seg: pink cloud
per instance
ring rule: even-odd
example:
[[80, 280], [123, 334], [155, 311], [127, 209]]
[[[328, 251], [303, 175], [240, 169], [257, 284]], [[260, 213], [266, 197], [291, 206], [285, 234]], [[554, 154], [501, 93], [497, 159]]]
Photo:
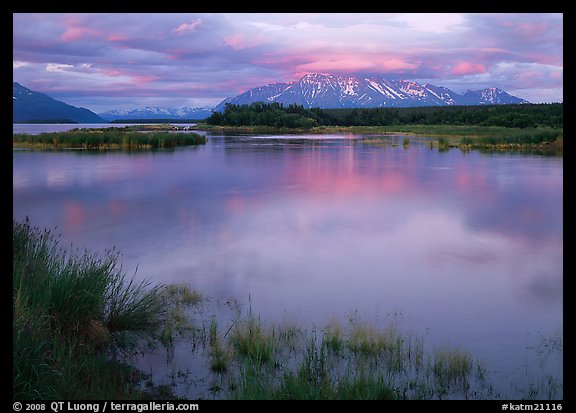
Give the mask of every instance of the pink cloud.
[[236, 33], [231, 35], [224, 38], [224, 44], [235, 50], [240, 50], [252, 47], [258, 46], [264, 43], [264, 37], [261, 35], [251, 35], [249, 36], [244, 33]]
[[105, 68], [103, 69], [99, 69], [96, 71], [110, 77], [120, 77], [124, 78], [129, 82], [128, 85], [135, 86], [142, 86], [154, 81], [160, 79], [158, 76], [150, 74], [146, 75], [141, 75], [129, 72], [130, 71], [122, 71], [117, 69], [109, 68]]
[[120, 34], [112, 34], [108, 36], [107, 36], [106, 40], [110, 42], [120, 42], [127, 41], [128, 39], [128, 37]]
[[178, 35], [182, 35], [187, 34], [194, 31], [203, 23], [202, 19], [196, 19], [189, 23], [184, 23], [180, 24], [177, 28], [172, 30], [172, 32]]
[[60, 40], [67, 42], [76, 41], [86, 37], [94, 37], [99, 35], [100, 33], [94, 29], [79, 27], [70, 27], [60, 36]]
[[510, 53], [510, 51], [506, 49], [494, 47], [484, 47], [477, 49], [480, 51], [489, 54], [489, 55], [508, 54]]
[[151, 82], [159, 79], [159, 77], [154, 75], [132, 75], [133, 79], [135, 80], [135, 84], [140, 86]]
[[563, 55], [557, 55], [542, 53], [531, 52], [526, 54], [527, 57], [534, 62], [537, 63], [554, 66], [563, 66]]
[[451, 73], [455, 75], [465, 75], [485, 73], [487, 72], [485, 65], [480, 63], [461, 62], [452, 67]]
[[542, 79], [543, 75], [541, 72], [537, 71], [528, 71], [526, 72], [520, 73], [517, 78], [523, 82], [529, 83], [530, 82], [536, 82]]
[[563, 73], [559, 72], [552, 72], [548, 74], [548, 76], [550, 79], [561, 80], [563, 79]]
[[549, 26], [544, 22], [528, 22], [526, 23], [522, 23], [516, 26], [517, 32], [524, 36], [533, 37], [540, 36], [544, 34], [549, 30]]
[[374, 63], [370, 61], [359, 59], [352, 56], [348, 57], [326, 57], [318, 59], [312, 62], [297, 65], [294, 69], [300, 72], [325, 72], [329, 73], [334, 71], [343, 72], [352, 72], [360, 70], [368, 70], [374, 69]]
[[175, 61], [178, 60], [184, 60], [190, 51], [185, 49], [181, 49], [169, 48], [171, 49], [166, 49], [164, 52], [166, 56], [167, 59]]
[[398, 71], [414, 71], [420, 67], [420, 62], [416, 61], [412, 62], [406, 60], [402, 58], [398, 58], [384, 56], [379, 58], [375, 60], [379, 68], [384, 71], [391, 71], [389, 72]]
[[111, 69], [100, 69], [99, 71], [105, 74], [105, 75], [113, 77], [125, 75], [122, 72], [116, 69], [109, 68]]
[[415, 72], [421, 65], [420, 61], [410, 61], [400, 56], [391, 56], [387, 54], [369, 53], [324, 53], [316, 51], [301, 51], [293, 50], [282, 56], [278, 56], [274, 54], [266, 56], [258, 56], [254, 61], [254, 63], [283, 68], [297, 75], [314, 72], [329, 73], [343, 73], [366, 72], [377, 73], [406, 72]]

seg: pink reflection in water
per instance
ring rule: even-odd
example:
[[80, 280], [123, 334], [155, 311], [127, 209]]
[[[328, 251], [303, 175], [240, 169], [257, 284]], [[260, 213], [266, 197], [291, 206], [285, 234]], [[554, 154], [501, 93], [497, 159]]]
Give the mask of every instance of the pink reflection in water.
[[[444, 154], [413, 143], [409, 149], [365, 145], [357, 142], [293, 144], [258, 139], [258, 143], [212, 138], [205, 148], [139, 156], [84, 156], [81, 161], [66, 153], [45, 154], [41, 163], [17, 153], [14, 158], [15, 174], [27, 184], [14, 187], [14, 216], [44, 217], [49, 226], [64, 224], [64, 235], [82, 247], [101, 249], [115, 246], [124, 253], [126, 269], [138, 266], [141, 274], [163, 283], [186, 282], [222, 303], [233, 298], [244, 304], [250, 295], [253, 311], [266, 320], [277, 320], [289, 314], [297, 320], [318, 325], [333, 316], [345, 318], [352, 310], [374, 318], [393, 312], [404, 314], [405, 328], [429, 333], [432, 344], [458, 344], [494, 362], [498, 369], [513, 370], [527, 345], [527, 334], [551, 333], [562, 325], [563, 224], [562, 219], [562, 160], [529, 156], [465, 154], [452, 150]], [[56, 187], [47, 186], [44, 178], [49, 174], [72, 177]], [[96, 164], [104, 178], [79, 182], [78, 176], [89, 176]], [[77, 169], [65, 170], [67, 164]]]

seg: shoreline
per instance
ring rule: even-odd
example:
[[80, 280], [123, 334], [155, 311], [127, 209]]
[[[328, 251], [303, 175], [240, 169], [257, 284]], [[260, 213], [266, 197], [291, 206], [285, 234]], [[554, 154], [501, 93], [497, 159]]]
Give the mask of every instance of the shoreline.
[[[471, 150], [529, 152], [538, 151], [563, 155], [563, 128], [514, 128], [487, 126], [445, 125], [418, 125], [372, 126], [321, 126], [310, 128], [296, 128], [261, 126], [231, 126], [211, 125], [199, 122], [198, 124], [189, 128], [190, 134], [198, 136], [194, 131], [213, 133], [252, 133], [297, 135], [306, 134], [312, 135], [335, 134], [358, 134], [373, 135], [365, 137], [374, 143], [378, 140], [384, 141], [391, 136], [424, 136], [436, 139], [435, 146], [443, 150], [456, 147], [462, 150]], [[62, 132], [47, 132], [37, 135], [21, 133], [13, 134], [13, 148], [46, 150], [55, 149], [88, 149], [107, 150], [130, 149], [146, 150], [164, 146], [163, 140], [177, 136], [181, 142], [167, 144], [170, 146], [187, 145], [187, 134], [172, 134], [173, 124], [150, 124], [148, 125], [133, 125], [120, 128], [114, 126], [99, 128], [74, 129]], [[155, 143], [140, 142], [142, 135], [148, 133], [160, 136]], [[69, 143], [62, 141], [68, 137], [76, 139], [81, 138], [82, 142]], [[123, 136], [110, 139], [110, 134]], [[131, 136], [131, 143], [124, 137]]]

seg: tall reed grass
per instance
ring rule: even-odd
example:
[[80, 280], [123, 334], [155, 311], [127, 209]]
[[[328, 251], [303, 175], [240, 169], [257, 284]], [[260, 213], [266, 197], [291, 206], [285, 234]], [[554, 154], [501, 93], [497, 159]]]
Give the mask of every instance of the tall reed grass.
[[109, 355], [127, 340], [122, 335], [152, 333], [163, 323], [166, 310], [160, 297], [161, 286], [153, 286], [147, 281], [137, 282], [126, 277], [118, 267], [118, 252], [108, 251], [103, 259], [88, 253], [72, 253], [60, 247], [59, 238], [50, 231], [32, 227], [27, 220], [23, 222], [13, 221], [13, 396], [20, 399], [83, 398], [125, 396], [128, 376], [138, 374], [128, 366], [110, 359]]

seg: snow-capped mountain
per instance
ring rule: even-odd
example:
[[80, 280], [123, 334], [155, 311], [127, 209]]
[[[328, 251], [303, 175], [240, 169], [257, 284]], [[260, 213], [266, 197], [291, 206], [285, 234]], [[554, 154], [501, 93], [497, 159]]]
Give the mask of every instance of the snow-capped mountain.
[[200, 120], [212, 115], [212, 108], [205, 106], [196, 108], [184, 107], [178, 108], [156, 107], [135, 108], [128, 110], [113, 110], [105, 112], [99, 114], [99, 116], [108, 121], [123, 119], [171, 119], [175, 120], [188, 119]]
[[500, 89], [496, 88], [485, 88], [487, 89], [477, 90], [474, 91], [470, 90], [466, 91], [463, 96], [469, 101], [471, 105], [492, 104], [524, 103], [529, 103], [521, 98], [522, 102], [517, 102], [514, 100], [519, 100], [519, 98], [515, 97]]
[[251, 89], [244, 93], [233, 98], [228, 98], [215, 107], [215, 111], [222, 111], [226, 103], [241, 105], [261, 101], [269, 103], [276, 102], [286, 104], [297, 104], [309, 108], [313, 107], [328, 108], [396, 107], [462, 105], [497, 104], [530, 103], [523, 99], [515, 97], [497, 88], [492, 88], [475, 91], [469, 91], [462, 95], [456, 93], [448, 88], [406, 80], [389, 80], [382, 78], [347, 77], [325, 74], [307, 74], [298, 81], [285, 83], [277, 83]]

